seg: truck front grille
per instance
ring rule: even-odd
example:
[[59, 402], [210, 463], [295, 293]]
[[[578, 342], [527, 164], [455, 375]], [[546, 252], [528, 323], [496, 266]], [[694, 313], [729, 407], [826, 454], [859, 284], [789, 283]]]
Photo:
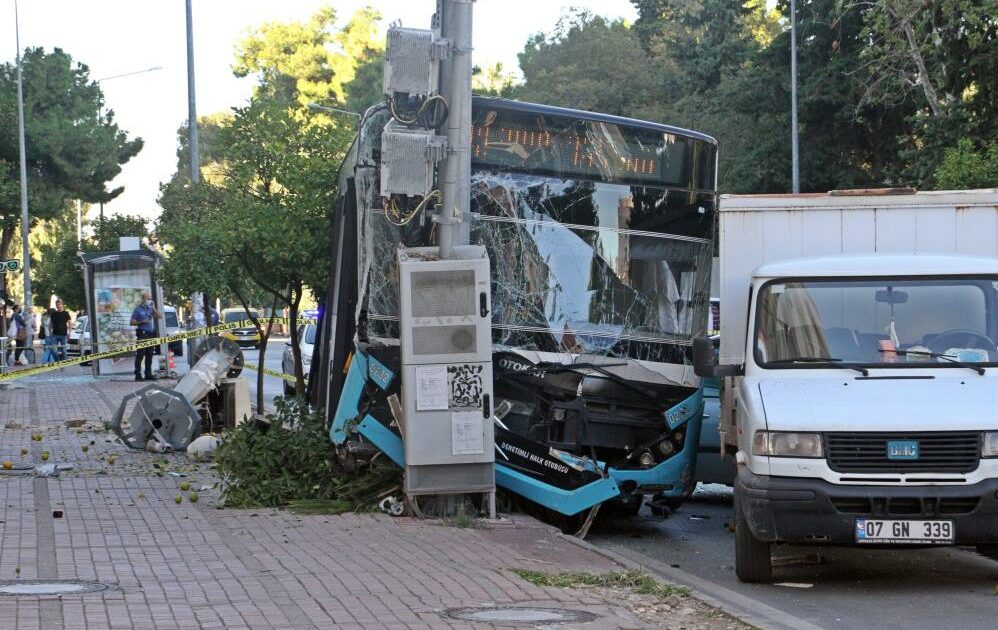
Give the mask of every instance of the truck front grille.
[[[824, 437], [826, 457], [830, 468], [838, 472], [861, 473], [901, 473], [944, 472], [963, 473], [973, 471], [978, 467], [980, 455], [980, 433], [967, 431], [954, 432], [826, 433]], [[895, 460], [887, 458], [887, 442], [894, 440], [918, 441], [918, 459]]]
[[839, 497], [831, 496], [830, 500], [837, 513], [850, 514], [884, 516], [907, 516], [918, 515], [930, 517], [949, 515], [970, 514], [976, 509], [980, 501], [979, 496], [952, 497]]

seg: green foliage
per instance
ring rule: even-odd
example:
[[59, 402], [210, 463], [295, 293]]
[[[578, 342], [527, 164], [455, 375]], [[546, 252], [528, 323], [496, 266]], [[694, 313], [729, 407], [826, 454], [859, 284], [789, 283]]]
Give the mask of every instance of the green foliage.
[[270, 97], [286, 104], [296, 102], [303, 107], [310, 102], [334, 101], [342, 105], [347, 101], [347, 86], [355, 79], [359, 67], [369, 60], [380, 57], [384, 44], [377, 36], [377, 23], [382, 19], [378, 12], [370, 8], [358, 10], [341, 30], [335, 30], [336, 12], [330, 5], [316, 12], [309, 20], [302, 22], [272, 22], [264, 25], [246, 37], [237, 47], [237, 59], [232, 71], [238, 76], [257, 75], [259, 83], [256, 95]]
[[515, 568], [513, 572], [523, 579], [535, 585], [565, 588], [594, 587], [627, 589], [635, 593], [665, 599], [673, 596], [686, 597], [691, 593], [688, 587], [661, 583], [640, 570], [632, 570], [603, 573], [580, 572], [549, 573]]
[[335, 454], [329, 439], [323, 413], [309, 410], [307, 403], [296, 398], [276, 398], [277, 412], [268, 416], [269, 425], [247, 422], [226, 433], [215, 455], [216, 466], [222, 481], [222, 501], [225, 506], [239, 508], [288, 506], [297, 514], [336, 514], [349, 511], [373, 511], [380, 498], [401, 491], [401, 470], [393, 465], [374, 465], [361, 474], [342, 475], [335, 463]]
[[502, 62], [497, 62], [491, 65], [483, 67], [477, 66], [473, 67], [472, 81], [473, 93], [477, 95], [504, 97], [511, 97], [515, 92], [516, 79], [513, 74], [506, 71]]
[[905, 113], [907, 129], [900, 135], [899, 162], [892, 168], [899, 180], [924, 188], [942, 185], [932, 180], [946, 154], [962, 138], [992, 139], [998, 136], [998, 25], [993, 0], [939, 0], [929, 3], [913, 3], [908, 0], [877, 0], [873, 1], [841, 0], [843, 16], [858, 15], [862, 24], [861, 40], [864, 44], [853, 58], [854, 76], [862, 82], [861, 104], [873, 102]]
[[561, 19], [551, 35], [539, 34], [532, 36], [519, 56], [520, 67], [526, 80], [522, 87], [515, 91], [515, 96], [523, 100], [622, 115], [632, 114], [650, 99], [653, 93], [647, 58], [635, 33], [621, 21], [612, 22], [586, 12], [575, 12]]
[[82, 273], [76, 266], [78, 262], [75, 218], [67, 214], [48, 220], [39, 222], [31, 232], [30, 241], [31, 246], [33, 298], [37, 305], [49, 306], [49, 295], [56, 294], [62, 299], [67, 309], [75, 311], [85, 307], [85, 294]]
[[[308, 102], [332, 99], [341, 102], [364, 60], [380, 54], [380, 43], [374, 39], [378, 14], [370, 10], [359, 11], [340, 31], [332, 30], [336, 14], [329, 8], [321, 10], [307, 22], [269, 23], [245, 39], [238, 50], [235, 72], [239, 75], [255, 74], [260, 84], [249, 105], [233, 110], [233, 115], [198, 121], [209, 129], [207, 154], [211, 161], [202, 160], [204, 177], [199, 186], [192, 185], [186, 171], [183, 141], [177, 175], [162, 189], [160, 204], [165, 208], [156, 231], [170, 255], [164, 269], [164, 279], [176, 290], [183, 292], [206, 291], [214, 296], [234, 296], [236, 303], [286, 307], [294, 319], [306, 294], [323, 292], [328, 276], [332, 210], [337, 170], [354, 132], [355, 120], [312, 111], [305, 106]], [[297, 391], [305, 391], [296, 327], [291, 328]], [[262, 385], [258, 390], [258, 404], [263, 405]]]
[[296, 399], [277, 398], [277, 413], [269, 416], [270, 425], [262, 428], [255, 422], [247, 422], [226, 433], [215, 454], [215, 462], [222, 481], [222, 499], [226, 507], [272, 507], [283, 506], [294, 500], [327, 500], [335, 498], [335, 487], [337, 482], [331, 462], [334, 455], [322, 415], [309, 411], [306, 404]]
[[91, 224], [93, 235], [83, 237], [78, 248], [75, 217], [67, 213], [49, 220], [40, 222], [32, 232], [33, 258], [32, 279], [36, 304], [48, 305], [48, 297], [53, 294], [58, 295], [69, 310], [79, 310], [86, 307], [84, 284], [81, 270], [77, 266], [80, 261], [78, 252], [118, 251], [119, 247], [119, 238], [123, 236], [137, 236], [146, 241], [149, 235], [149, 230], [145, 219], [139, 216], [120, 214], [99, 219]]
[[[49, 219], [71, 210], [71, 202], [78, 199], [87, 202], [107, 202], [121, 193], [122, 187], [107, 191], [105, 186], [121, 172], [121, 166], [141, 150], [142, 142], [138, 139], [130, 140], [114, 121], [113, 110], [103, 111], [103, 96], [98, 84], [89, 78], [89, 69], [58, 48], [49, 53], [40, 48], [28, 48], [23, 55], [23, 83], [30, 208], [33, 220]], [[13, 236], [13, 230], [20, 218], [18, 136], [16, 96], [16, 66], [12, 63], [0, 64], [0, 228], [0, 258], [5, 257]]]
[[344, 109], [361, 115], [370, 107], [384, 100], [383, 89], [383, 72], [384, 56], [382, 52], [368, 55], [364, 60], [359, 62], [353, 79], [344, 85], [344, 89], [347, 94]]
[[977, 149], [970, 139], [965, 138], [960, 140], [955, 148], [947, 149], [936, 173], [936, 182], [939, 189], [948, 190], [998, 187], [998, 141], [991, 142], [986, 148]]
[[[998, 28], [991, 0], [942, 0], [928, 4], [899, 0], [799, 0], [797, 4], [799, 129], [802, 191], [825, 191], [837, 188], [908, 184], [931, 188], [945, 153], [963, 137], [988, 141], [998, 136]], [[633, 26], [578, 12], [564, 19], [551, 33], [532, 36], [519, 59], [525, 82], [514, 90], [519, 98], [658, 121], [704, 132], [718, 138], [720, 149], [719, 188], [724, 192], [782, 192], [791, 188], [789, 0], [779, 0], [774, 11], [762, 0], [632, 0], [640, 16]]]
[[138, 215], [116, 214], [97, 219], [92, 225], [93, 237], [84, 240], [83, 251], [93, 251], [97, 252], [118, 251], [120, 246], [120, 237], [131, 236], [139, 237], [144, 240], [149, 236], [149, 227], [146, 219]]

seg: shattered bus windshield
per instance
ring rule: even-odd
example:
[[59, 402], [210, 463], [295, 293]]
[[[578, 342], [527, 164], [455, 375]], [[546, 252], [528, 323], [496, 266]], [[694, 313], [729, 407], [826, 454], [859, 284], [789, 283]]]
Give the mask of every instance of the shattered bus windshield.
[[[639, 124], [610, 117], [570, 117], [540, 106], [476, 99], [473, 111], [470, 242], [485, 244], [492, 265], [493, 339], [497, 347], [639, 359], [684, 364], [686, 347], [705, 330], [715, 214], [714, 174], [716, 149], [711, 139], [659, 125]], [[385, 220], [383, 212], [374, 215], [366, 226], [370, 268], [366, 325], [373, 337], [397, 338], [397, 291], [394, 287], [394, 243], [433, 244], [432, 224], [402, 230]]]

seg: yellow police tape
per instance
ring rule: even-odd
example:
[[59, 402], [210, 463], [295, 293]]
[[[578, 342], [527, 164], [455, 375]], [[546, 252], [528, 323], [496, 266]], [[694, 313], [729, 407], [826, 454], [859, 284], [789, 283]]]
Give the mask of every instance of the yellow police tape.
[[[296, 380], [294, 375], [290, 375], [270, 369], [265, 367], [261, 368], [255, 364], [248, 363], [244, 363], [243, 367], [255, 371], [261, 371], [265, 374], [282, 379], [286, 381], [293, 382]], [[306, 373], [303, 381], [308, 382], [308, 376]]]
[[[142, 348], [151, 347], [180, 340], [242, 328], [255, 328], [256, 324], [251, 320], [243, 320], [238, 322], [233, 322], [182, 332], [167, 336], [147, 339], [110, 350], [59, 361], [0, 375], [0, 382], [56, 370], [65, 367], [130, 353]], [[290, 318], [279, 317], [258, 318], [257, 322], [261, 324], [274, 323], [291, 323]], [[299, 318], [297, 324], [316, 324], [318, 320]], [[254, 366], [249, 369], [258, 369]]]

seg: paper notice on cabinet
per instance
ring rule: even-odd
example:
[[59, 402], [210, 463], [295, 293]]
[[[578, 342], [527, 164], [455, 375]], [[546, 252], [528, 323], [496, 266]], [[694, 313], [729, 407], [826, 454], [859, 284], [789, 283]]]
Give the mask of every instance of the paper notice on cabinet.
[[484, 429], [482, 413], [478, 410], [468, 412], [458, 412], [452, 413], [452, 455], [458, 455], [484, 454]]
[[416, 390], [416, 411], [443, 410], [448, 409], [448, 386], [446, 365], [417, 367], [415, 370]]

